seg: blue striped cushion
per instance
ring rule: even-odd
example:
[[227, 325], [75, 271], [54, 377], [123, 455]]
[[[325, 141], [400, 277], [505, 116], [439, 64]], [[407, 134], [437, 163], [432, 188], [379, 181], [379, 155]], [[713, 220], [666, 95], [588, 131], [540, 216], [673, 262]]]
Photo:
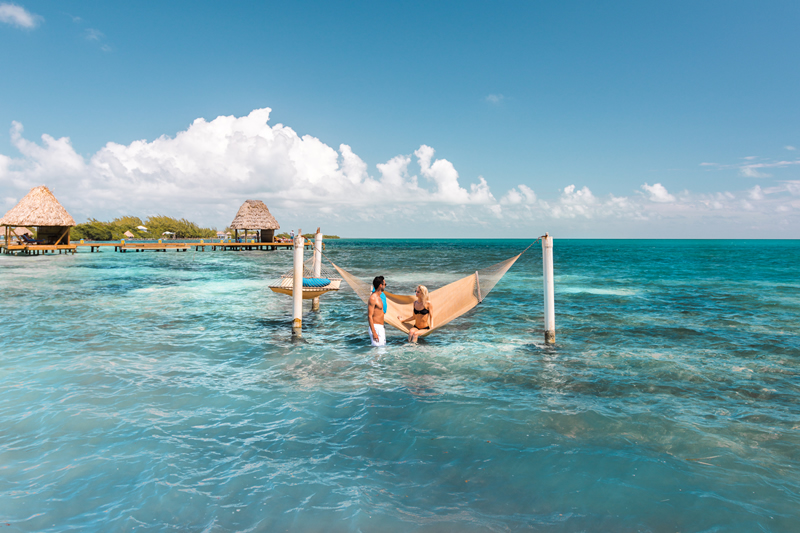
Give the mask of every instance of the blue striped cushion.
[[303, 278], [303, 287], [325, 287], [331, 283], [330, 279], [326, 278]]

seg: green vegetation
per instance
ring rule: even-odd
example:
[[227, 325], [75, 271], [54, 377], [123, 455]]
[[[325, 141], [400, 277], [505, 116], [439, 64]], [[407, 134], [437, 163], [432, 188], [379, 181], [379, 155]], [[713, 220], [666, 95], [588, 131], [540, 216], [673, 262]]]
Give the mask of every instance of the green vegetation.
[[[76, 240], [81, 239], [99, 241], [119, 240], [125, 238], [124, 233], [128, 230], [134, 235], [134, 239], [162, 239], [164, 232], [173, 232], [175, 238], [187, 238], [191, 239], [216, 237], [216, 229], [202, 228], [196, 224], [185, 219], [179, 219], [159, 215], [150, 217], [143, 221], [139, 217], [127, 216], [117, 218], [110, 222], [105, 222], [90, 218], [87, 223], [79, 224], [72, 229], [71, 239]], [[147, 231], [137, 229], [138, 225], [146, 227]]]
[[[291, 238], [289, 233], [275, 234], [275, 238], [284, 238], [288, 239]], [[340, 237], [336, 235], [331, 235], [323, 234], [323, 239], [340, 239]], [[307, 233], [309, 234], [303, 234], [303, 237], [309, 240], [314, 240], [316, 234]]]

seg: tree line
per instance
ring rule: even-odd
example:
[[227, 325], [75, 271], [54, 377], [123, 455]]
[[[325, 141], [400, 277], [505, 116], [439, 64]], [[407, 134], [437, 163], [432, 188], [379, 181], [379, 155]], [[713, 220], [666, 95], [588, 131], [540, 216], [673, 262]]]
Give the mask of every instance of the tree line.
[[[161, 239], [166, 231], [173, 233], [175, 238], [193, 239], [202, 238], [216, 238], [216, 229], [202, 228], [195, 223], [184, 219], [177, 219], [161, 215], [151, 216], [144, 220], [133, 216], [125, 216], [117, 218], [109, 222], [105, 222], [90, 218], [87, 222], [75, 226], [71, 232], [71, 239], [75, 240], [82, 239], [96, 241], [107, 241], [125, 239], [125, 232], [129, 232], [134, 235], [134, 239]], [[146, 230], [138, 229], [139, 225], [148, 229]]]

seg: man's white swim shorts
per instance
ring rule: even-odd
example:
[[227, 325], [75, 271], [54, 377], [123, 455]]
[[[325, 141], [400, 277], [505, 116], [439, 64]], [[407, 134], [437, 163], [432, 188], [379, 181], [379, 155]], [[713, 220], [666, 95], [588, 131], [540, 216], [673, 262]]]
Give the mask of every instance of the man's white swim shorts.
[[372, 346], [386, 346], [386, 338], [385, 329], [384, 325], [375, 324], [374, 327], [378, 335], [378, 340], [374, 339], [372, 335], [372, 330], [373, 329], [369, 328], [369, 334]]

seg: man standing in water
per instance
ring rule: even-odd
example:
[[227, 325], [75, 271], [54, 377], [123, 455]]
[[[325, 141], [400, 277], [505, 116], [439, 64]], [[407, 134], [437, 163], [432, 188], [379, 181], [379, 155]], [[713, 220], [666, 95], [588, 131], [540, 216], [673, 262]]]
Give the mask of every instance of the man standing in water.
[[376, 276], [373, 281], [374, 292], [371, 295], [368, 301], [368, 317], [370, 337], [372, 346], [384, 346], [386, 341], [384, 322], [384, 315], [387, 310], [387, 304], [384, 292], [386, 285], [385, 280], [383, 276]]

